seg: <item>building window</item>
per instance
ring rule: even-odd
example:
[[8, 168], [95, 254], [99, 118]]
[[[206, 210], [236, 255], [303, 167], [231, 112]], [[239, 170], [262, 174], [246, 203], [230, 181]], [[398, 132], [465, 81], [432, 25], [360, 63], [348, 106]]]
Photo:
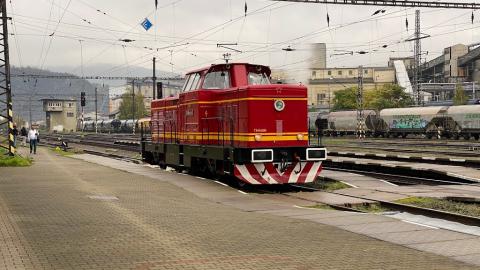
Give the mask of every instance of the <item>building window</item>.
[[332, 72], [330, 70], [326, 73], [329, 75], [332, 75]]
[[366, 70], [368, 69], [364, 70], [364, 74], [368, 74], [368, 70]]
[[342, 71], [340, 71], [342, 70], [338, 71], [338, 75], [342, 75]]
[[67, 117], [74, 117], [74, 113], [72, 112], [67, 112]]
[[317, 100], [322, 100], [326, 99], [326, 94], [324, 93], [319, 93], [321, 94], [317, 94]]
[[353, 75], [353, 71], [351, 70], [349, 70], [349, 75]]
[[312, 71], [312, 77], [316, 77], [316, 71]]

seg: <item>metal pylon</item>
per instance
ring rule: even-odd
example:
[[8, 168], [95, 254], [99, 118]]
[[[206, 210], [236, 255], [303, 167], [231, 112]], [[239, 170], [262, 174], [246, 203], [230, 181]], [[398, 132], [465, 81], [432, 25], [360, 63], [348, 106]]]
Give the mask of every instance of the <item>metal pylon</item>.
[[0, 4], [1, 30], [2, 32], [0, 36], [0, 116], [3, 117], [0, 121], [0, 128], [6, 124], [7, 128], [7, 135], [8, 145], [3, 145], [1, 146], [7, 148], [10, 155], [14, 155], [16, 151], [14, 144], [13, 125], [13, 109], [11, 88], [10, 73], [9, 51], [8, 42], [8, 31], [7, 22], [8, 20], [6, 6], [6, 0], [0, 0]]
[[421, 39], [420, 34], [421, 36], [420, 27], [420, 10], [416, 10], [415, 25], [415, 33], [414, 54], [415, 67], [414, 70], [414, 86], [415, 96], [416, 106], [420, 106], [421, 102], [420, 89], [420, 85], [419, 80], [420, 82], [421, 49]]

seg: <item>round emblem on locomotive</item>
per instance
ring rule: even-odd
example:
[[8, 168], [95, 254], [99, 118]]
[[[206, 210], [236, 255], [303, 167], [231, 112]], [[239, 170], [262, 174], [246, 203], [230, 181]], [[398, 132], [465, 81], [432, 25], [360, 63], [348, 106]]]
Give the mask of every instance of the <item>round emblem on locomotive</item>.
[[274, 106], [276, 111], [283, 111], [285, 107], [285, 104], [283, 100], [277, 99], [279, 100], [275, 100], [274, 102]]

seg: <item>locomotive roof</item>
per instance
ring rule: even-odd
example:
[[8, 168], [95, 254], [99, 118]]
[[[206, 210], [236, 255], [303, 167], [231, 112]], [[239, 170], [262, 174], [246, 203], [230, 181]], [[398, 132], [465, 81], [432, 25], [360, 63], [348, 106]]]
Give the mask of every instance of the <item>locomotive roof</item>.
[[186, 75], [194, 73], [203, 72], [205, 72], [211, 69], [218, 67], [227, 66], [227, 65], [231, 66], [236, 65], [255, 66], [261, 67], [263, 69], [267, 71], [268, 75], [270, 75], [271, 71], [269, 67], [264, 65], [260, 65], [247, 63], [223, 63], [221, 64], [213, 64], [210, 66], [194, 70], [191, 71], [186, 73]]

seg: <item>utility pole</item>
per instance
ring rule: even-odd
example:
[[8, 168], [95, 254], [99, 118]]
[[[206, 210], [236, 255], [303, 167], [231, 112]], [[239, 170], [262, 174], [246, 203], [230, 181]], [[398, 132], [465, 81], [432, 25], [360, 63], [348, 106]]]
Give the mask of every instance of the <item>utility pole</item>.
[[363, 105], [363, 66], [359, 66], [358, 71], [358, 79], [357, 96], [356, 94], [357, 102], [357, 134], [358, 138], [365, 138], [364, 118]]
[[133, 134], [135, 134], [135, 86], [134, 88], [135, 84], [134, 80], [132, 80], [132, 81], [132, 110], [133, 126], [132, 128]]
[[414, 86], [413, 84], [414, 97], [416, 105], [419, 106], [422, 104], [421, 93], [420, 81], [421, 75], [421, 39], [430, 37], [430, 35], [425, 34], [421, 33], [420, 10], [416, 10], [415, 27], [415, 32], [413, 37], [404, 41], [414, 41], [414, 65], [413, 80]]
[[156, 98], [156, 78], [157, 80], [156, 75], [156, 59], [157, 58], [153, 57], [153, 74], [152, 78], [153, 84], [153, 91], [152, 100], [155, 100]]
[[97, 87], [95, 87], [95, 133], [98, 133], [97, 124], [96, 124], [98, 120], [98, 110], [97, 112], [98, 104], [97, 91]]
[[12, 156], [15, 154], [16, 150], [14, 143], [13, 126], [13, 106], [12, 102], [10, 65], [9, 58], [8, 35], [8, 31], [7, 22], [9, 18], [7, 17], [6, 0], [0, 0], [0, 12], [2, 27], [2, 36], [0, 42], [0, 104], [3, 108], [0, 109], [0, 116], [4, 117], [6, 121], [0, 123], [0, 125], [7, 124], [8, 138], [8, 154]]

